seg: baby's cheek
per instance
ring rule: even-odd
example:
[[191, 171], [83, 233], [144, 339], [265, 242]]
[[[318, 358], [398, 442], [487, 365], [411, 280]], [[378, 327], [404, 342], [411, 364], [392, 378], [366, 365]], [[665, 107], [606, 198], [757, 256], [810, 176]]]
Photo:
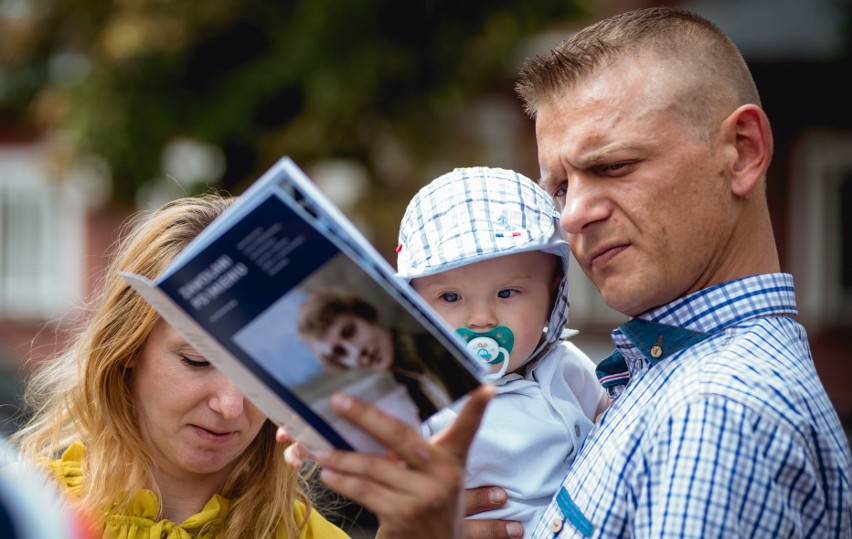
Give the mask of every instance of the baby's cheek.
[[460, 319], [460, 317], [449, 309], [445, 307], [443, 308], [433, 305], [436, 311], [443, 320], [454, 329], [466, 326], [465, 325], [464, 321]]

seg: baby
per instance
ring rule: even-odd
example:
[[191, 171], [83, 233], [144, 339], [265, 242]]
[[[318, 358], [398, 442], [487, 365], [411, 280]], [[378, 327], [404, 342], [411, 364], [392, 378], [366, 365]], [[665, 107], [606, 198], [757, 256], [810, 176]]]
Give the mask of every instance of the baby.
[[[513, 171], [495, 168], [460, 168], [438, 178], [419, 191], [409, 204], [400, 225], [397, 271], [467, 342], [468, 350], [488, 368], [487, 379], [497, 385], [497, 394], [489, 405], [469, 453], [465, 488], [496, 485], [506, 488], [510, 500], [503, 508], [469, 517], [516, 520], [525, 525], [538, 522], [599, 413], [609, 401], [595, 374], [593, 362], [567, 339], [569, 248], [558, 222], [559, 215], [548, 194], [529, 179]], [[424, 433], [430, 435], [444, 429], [455, 417], [457, 407], [443, 410], [424, 423]]]

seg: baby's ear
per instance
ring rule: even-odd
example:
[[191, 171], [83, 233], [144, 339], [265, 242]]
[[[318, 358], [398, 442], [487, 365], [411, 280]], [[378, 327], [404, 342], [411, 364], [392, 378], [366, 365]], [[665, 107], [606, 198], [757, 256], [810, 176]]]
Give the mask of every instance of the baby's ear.
[[557, 262], [555, 265], [554, 275], [550, 284], [550, 307], [545, 315], [545, 327], [549, 322], [552, 311], [556, 304], [557, 300], [557, 295], [564, 273], [557, 257]]
[[560, 263], [559, 257], [554, 257], [556, 258], [556, 262], [554, 266], [553, 278], [550, 287], [551, 294], [555, 294], [558, 290], [558, 288], [564, 276], [564, 272]]

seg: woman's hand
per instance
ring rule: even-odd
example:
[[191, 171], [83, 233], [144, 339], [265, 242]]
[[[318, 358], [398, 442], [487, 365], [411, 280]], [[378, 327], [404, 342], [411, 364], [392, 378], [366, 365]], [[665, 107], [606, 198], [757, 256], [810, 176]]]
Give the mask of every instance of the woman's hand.
[[[319, 478], [330, 488], [364, 506], [380, 519], [380, 537], [409, 539], [442, 537], [461, 538], [465, 499], [462, 495], [467, 453], [487, 404], [494, 392], [492, 386], [484, 386], [474, 391], [452, 425], [429, 441], [408, 425], [354, 398], [339, 394], [332, 397], [332, 409], [339, 415], [384, 444], [391, 452], [388, 456], [335, 450], [322, 450], [312, 457], [323, 467]], [[288, 450], [287, 462], [293, 465], [307, 456], [303, 449]]]
[[315, 460], [308, 450], [291, 438], [285, 427], [279, 426], [276, 433], [276, 441], [281, 443], [288, 442], [293, 442], [285, 448], [283, 455], [286, 463], [296, 470], [301, 468], [304, 460]]
[[[523, 535], [523, 526], [517, 522], [500, 520], [468, 519], [464, 521], [464, 538], [469, 539], [520, 539]], [[508, 498], [505, 490], [499, 487], [494, 486], [466, 490], [464, 494], [465, 504], [465, 517], [501, 507], [505, 504]], [[304, 460], [316, 460], [314, 456], [309, 453], [307, 449], [297, 443], [293, 443], [285, 449], [284, 454], [285, 461], [291, 466], [297, 469], [301, 467]], [[279, 427], [275, 438], [280, 442], [292, 441], [289, 435], [284, 427]], [[438, 444], [445, 435], [438, 435], [435, 440]], [[386, 528], [382, 529], [382, 535], [385, 535]]]

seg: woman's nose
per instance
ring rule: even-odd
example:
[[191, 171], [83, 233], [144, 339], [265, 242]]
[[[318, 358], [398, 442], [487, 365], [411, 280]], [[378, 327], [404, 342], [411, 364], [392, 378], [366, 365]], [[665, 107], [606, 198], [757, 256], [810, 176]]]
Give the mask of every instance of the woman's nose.
[[239, 416], [244, 412], [245, 398], [241, 392], [235, 387], [231, 381], [222, 376], [212, 397], [210, 401], [210, 407], [226, 419], [233, 419]]

